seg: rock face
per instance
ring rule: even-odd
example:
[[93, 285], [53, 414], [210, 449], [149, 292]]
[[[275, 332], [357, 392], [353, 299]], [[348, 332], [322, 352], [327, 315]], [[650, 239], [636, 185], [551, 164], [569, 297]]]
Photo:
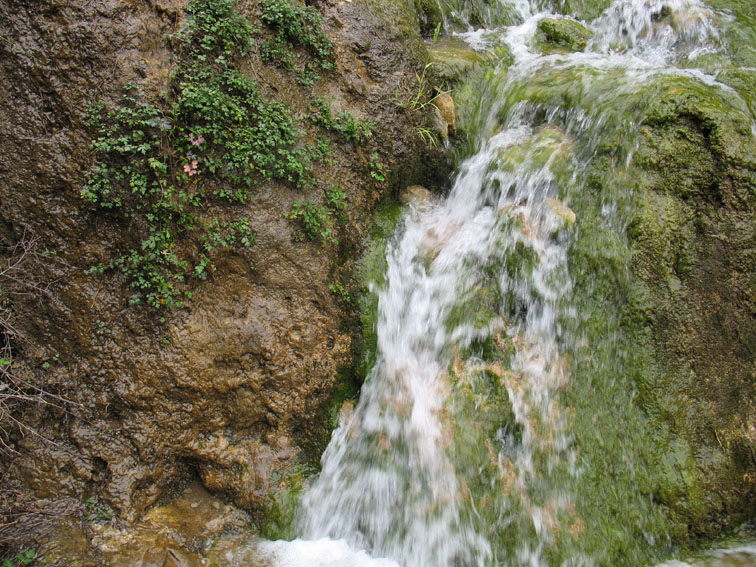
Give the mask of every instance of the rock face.
[[629, 230], [639, 252], [635, 264], [654, 309], [647, 311], [658, 369], [641, 388], [642, 399], [653, 416], [663, 403], [673, 417], [669, 431], [658, 434], [668, 453], [661, 463], [666, 477], [656, 497], [669, 505], [675, 518], [692, 535], [713, 535], [723, 523], [753, 513], [746, 503], [753, 493], [756, 440], [756, 399], [754, 395], [754, 355], [756, 347], [756, 290], [753, 277], [756, 267], [753, 212], [756, 208], [756, 144], [742, 113], [705, 91], [682, 90], [676, 84], [663, 91], [652, 105], [639, 158], [644, 205]]
[[426, 188], [419, 185], [414, 185], [406, 188], [400, 195], [400, 202], [404, 204], [412, 204], [416, 206], [420, 206], [428, 204], [431, 198], [431, 192]]
[[[646, 86], [635, 95], [650, 102], [638, 137], [638, 150], [628, 171], [615, 166], [613, 150], [622, 144], [621, 133], [606, 141], [593, 158], [587, 177], [587, 190], [572, 202], [582, 234], [571, 250], [571, 274], [585, 287], [576, 289], [577, 307], [591, 330], [568, 393], [570, 402], [589, 417], [576, 419], [576, 427], [610, 436], [613, 409], [599, 411], [599, 397], [583, 404], [591, 380], [611, 384], [604, 394], [610, 401], [604, 408], [621, 407], [622, 423], [616, 447], [585, 444], [582, 454], [599, 466], [610, 452], [635, 447], [631, 462], [644, 470], [643, 482], [614, 471], [611, 493], [644, 485], [655, 510], [663, 512], [667, 532], [676, 543], [711, 537], [753, 516], [752, 501], [756, 464], [751, 455], [756, 450], [753, 351], [756, 336], [754, 230], [756, 151], [744, 104], [734, 96], [687, 79], [667, 78]], [[594, 202], [611, 194], [627, 216], [627, 242], [620, 242], [596, 222], [602, 211]], [[594, 497], [615, 506], [607, 492]]]
[[[79, 195], [94, 158], [82, 116], [92, 100], [117, 101], [126, 83], [135, 83], [148, 99], [161, 99], [177, 62], [175, 34], [184, 24], [186, 1], [158, 0], [145, 3], [11, 0], [0, 5], [1, 132], [3, 221], [0, 227], [3, 262], [9, 262], [19, 241], [30, 246], [25, 272], [38, 289], [3, 288], [3, 309], [12, 314], [14, 333], [3, 331], [13, 343], [13, 371], [71, 403], [16, 408], [18, 418], [39, 434], [26, 434], [1, 423], [16, 454], [0, 463], [0, 477], [38, 498], [99, 498], [126, 519], [133, 519], [176, 484], [197, 475], [205, 486], [257, 514], [263, 514], [281, 477], [315, 459], [328, 434], [327, 413], [334, 390], [357, 354], [350, 338], [350, 312], [328, 286], [336, 281], [349, 284], [349, 265], [376, 202], [391, 188], [390, 182], [371, 178], [367, 156], [379, 152], [384, 167], [404, 183], [420, 181], [427, 170], [443, 180], [443, 168], [434, 168], [412, 126], [418, 115], [397, 113], [394, 97], [410, 85], [418, 63], [405, 52], [397, 30], [376, 15], [380, 12], [361, 2], [322, 5], [324, 28], [334, 42], [334, 69], [310, 90], [293, 88], [294, 77], [263, 62], [256, 52], [246, 62], [263, 92], [282, 101], [305, 122], [310, 100], [317, 95], [362, 120], [375, 121], [371, 138], [358, 143], [334, 138], [335, 160], [320, 176], [348, 190], [348, 206], [338, 227], [339, 245], [301, 242], [297, 228], [284, 217], [296, 199], [318, 198], [313, 188], [301, 190], [266, 181], [253, 190], [254, 197], [244, 206], [258, 240], [250, 250], [219, 252], [207, 281], [198, 284], [182, 308], [160, 313], [128, 305], [128, 284], [118, 272], [94, 273], [89, 268], [109, 259], [129, 235], [129, 221], [91, 208]], [[256, 2], [237, 2], [238, 9], [252, 19], [259, 17]], [[414, 33], [419, 45], [418, 21], [405, 21], [401, 34]]]
[[447, 93], [440, 93], [434, 98], [433, 103], [434, 107], [438, 110], [439, 115], [444, 124], [449, 135], [453, 135], [456, 134], [457, 127], [456, 114], [456, 107], [453, 98]]

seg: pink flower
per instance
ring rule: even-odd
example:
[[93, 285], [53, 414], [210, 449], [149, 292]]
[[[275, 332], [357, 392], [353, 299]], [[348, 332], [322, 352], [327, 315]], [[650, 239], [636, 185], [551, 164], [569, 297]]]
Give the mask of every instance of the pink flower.
[[192, 160], [190, 164], [187, 164], [183, 166], [183, 171], [189, 175], [190, 176], [192, 176], [198, 173], [197, 169], [198, 163], [199, 162], [195, 159], [196, 160]]
[[189, 134], [189, 139], [190, 143], [194, 146], [198, 146], [202, 144], [205, 140], [203, 136], [201, 134], [197, 137], [192, 133]]

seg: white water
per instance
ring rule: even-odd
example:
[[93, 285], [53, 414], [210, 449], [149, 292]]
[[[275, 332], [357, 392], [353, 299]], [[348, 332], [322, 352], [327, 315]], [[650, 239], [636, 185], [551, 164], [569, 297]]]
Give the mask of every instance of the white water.
[[[508, 109], [503, 123], [496, 118], [501, 108], [490, 108], [490, 131], [478, 141], [478, 152], [464, 162], [448, 198], [408, 210], [400, 229], [388, 248], [386, 284], [379, 290], [378, 359], [363, 387], [357, 407], [344, 414], [322, 459], [322, 472], [302, 497], [298, 541], [264, 543], [259, 551], [279, 566], [449, 567], [499, 564], [546, 567], [543, 549], [553, 543], [553, 518], [573, 505], [570, 491], [551, 488], [534, 499], [531, 488], [540, 484], [534, 458], [546, 459], [548, 471], [560, 467], [577, 476], [570, 438], [554, 393], [570, 379], [562, 359], [564, 343], [558, 322], [565, 311], [559, 300], [574, 286], [567, 271], [567, 251], [573, 234], [558, 199], [559, 187], [551, 166], [569, 152], [571, 136], [593, 137], [602, 119], [573, 109], [553, 109], [567, 116], [567, 133], [552, 124], [549, 115], [534, 122], [531, 106], [520, 104]], [[491, 31], [473, 31], [462, 36], [478, 49], [499, 41], [509, 44], [515, 58], [502, 93], [546, 67], [619, 71], [615, 96], [621, 96], [656, 73], [674, 73], [699, 77], [713, 85], [716, 81], [695, 68], [681, 69], [674, 65], [718, 48], [718, 35], [711, 23], [711, 13], [695, 0], [618, 0], [591, 25], [595, 34], [585, 53], [544, 56], [535, 52], [532, 39], [539, 19], [549, 14], [520, 1], [513, 6], [523, 19], [522, 25]], [[450, 409], [454, 381], [449, 370], [459, 349], [498, 331], [514, 341], [516, 349], [509, 380], [505, 386], [521, 436], [516, 442], [503, 429], [497, 437], [499, 466], [511, 463], [516, 504], [537, 537], [521, 541], [511, 558], [498, 556], [488, 539], [489, 526], [465, 510], [466, 495], [454, 457]], [[517, 277], [502, 269], [495, 277], [499, 292], [515, 304], [514, 315], [500, 316], [481, 328], [469, 321], [453, 322], [454, 308], [480, 288], [490, 266], [501, 263], [519, 249], [532, 249], [537, 259], [533, 271]], [[574, 557], [571, 565], [591, 565], [591, 557]], [[474, 371], [475, 360], [463, 363]], [[502, 522], [511, 513], [502, 509]], [[577, 74], [585, 82], [590, 76]]]
[[711, 551], [699, 559], [688, 562], [682, 561], [669, 561], [657, 567], [753, 567], [756, 563], [756, 546], [751, 545], [749, 546], [742, 546], [734, 548]]

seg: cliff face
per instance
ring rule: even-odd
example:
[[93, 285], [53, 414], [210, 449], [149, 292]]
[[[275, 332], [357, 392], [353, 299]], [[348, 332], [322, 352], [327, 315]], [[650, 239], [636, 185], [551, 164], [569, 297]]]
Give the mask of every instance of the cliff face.
[[[331, 155], [312, 167], [318, 182], [299, 190], [294, 184], [261, 176], [246, 202], [233, 205], [210, 198], [198, 214], [199, 222], [246, 217], [256, 242], [252, 247], [220, 247], [211, 252], [191, 230], [172, 243], [188, 260], [183, 306], [171, 310], [129, 305], [135, 282], [125, 271], [108, 267], [121, 251], [138, 246], [142, 221], [119, 210], [98, 208], [80, 195], [96, 160], [103, 161], [89, 146], [95, 134], [83, 117], [95, 100], [109, 108], [121, 103], [125, 85], [133, 83], [145, 102], [174, 111], [177, 69], [192, 63], [177, 34], [186, 24], [186, 2], [178, 0], [75, 2], [11, 0], [0, 5], [1, 146], [4, 156], [0, 191], [3, 213], [0, 228], [4, 269], [20, 259], [22, 270], [3, 273], [3, 333], [9, 344], [7, 369], [23, 390], [48, 402], [21, 405], [4, 399], [20, 427], [3, 415], [3, 441], [9, 445], [0, 469], [4, 486], [24, 487], [36, 498], [85, 500], [91, 496], [130, 520], [185, 479], [198, 475], [204, 485], [252, 511], [265, 511], [268, 492], [292, 471], [314, 460], [327, 435], [327, 411], [335, 390], [359, 353], [350, 336], [350, 268], [375, 204], [394, 187], [424, 177], [433, 163], [412, 125], [420, 118], [395, 104], [415, 87], [421, 44], [413, 6], [389, 24], [380, 5], [357, 2], [316, 5], [332, 43], [331, 64], [312, 85], [297, 85], [298, 75], [262, 60], [260, 45], [273, 35], [255, 2], [237, 2], [238, 11], [255, 24], [256, 48], [233, 64], [256, 83], [263, 97], [284, 103], [300, 128], [302, 144], [326, 139]], [[334, 230], [327, 238], [308, 240], [293, 216], [294, 202], [324, 203], [323, 183], [340, 187], [346, 208], [321, 221]], [[312, 100], [328, 100], [334, 116], [368, 126], [360, 137], [313, 124]], [[182, 178], [208, 191], [233, 185], [211, 173], [201, 180]], [[198, 279], [188, 272], [206, 250], [213, 265]]]
[[[350, 276], [376, 205], [385, 196], [415, 182], [443, 184], [449, 164], [420, 137], [425, 118], [411, 101], [427, 91], [421, 33], [432, 33], [438, 15], [432, 3], [356, 0], [314, 6], [333, 48], [327, 58], [332, 68], [318, 68], [302, 42], [288, 56], [265, 2], [238, 0], [237, 13], [251, 23], [252, 49], [212, 68], [254, 81], [262, 109], [282, 102], [298, 131], [291, 145], [273, 149], [322, 148], [309, 165], [311, 182], [259, 171], [230, 173], [255, 177], [248, 199], [224, 199], [243, 185], [211, 170], [199, 129], [211, 129], [182, 107], [183, 80], [198, 68], [198, 57], [181, 31], [188, 28], [188, 1], [5, 0], [0, 6], [0, 510], [39, 509], [76, 515], [145, 518], [144, 511], [175, 496], [191, 480], [190, 495], [148, 513], [157, 526], [195, 515], [198, 523], [222, 507], [218, 495], [263, 518], [288, 513], [282, 496], [317, 458], [329, 432], [331, 411], [347, 393], [356, 391], [354, 371], [362, 352], [355, 317], [356, 284]], [[595, 282], [576, 290], [575, 297], [589, 341], [574, 362], [574, 385], [564, 394], [565, 405], [579, 409], [572, 426], [583, 434], [578, 448], [591, 470], [606, 470], [606, 462], [618, 462], [612, 477], [586, 485], [585, 510], [597, 510], [594, 527], [579, 538], [607, 548], [601, 513], [613, 519], [626, 517], [628, 494], [664, 510], [676, 542], [712, 536], [751, 516], [754, 484], [754, 211], [756, 153], [751, 132], [743, 127], [753, 115], [754, 71], [734, 67], [718, 77], [738, 92], [746, 106], [697, 89], [693, 81], [661, 82], [644, 94], [639, 143], [631, 171], [624, 171], [616, 153], [623, 139], [606, 139], [583, 176], [588, 183], [569, 195], [581, 237], [571, 249], [570, 272], [576, 281]], [[109, 154], [91, 145], [103, 132], [86, 117], [97, 101], [105, 110], [123, 106], [127, 84], [137, 103], [155, 113], [153, 130], [170, 118], [170, 132], [155, 139], [154, 156], [167, 156], [162, 163], [173, 172], [154, 177], [202, 197], [194, 218], [155, 256], [168, 258], [176, 251], [173, 277], [183, 305], [163, 308], [166, 294], [148, 305], [147, 289], [119, 262], [130, 250], [145, 251], [146, 236], [160, 232], [145, 220], [133, 193], [125, 207], [104, 207], [81, 194]], [[230, 245], [228, 235], [206, 229], [247, 220], [254, 245]], [[603, 224], [603, 199], [621, 204], [624, 216], [621, 238]], [[742, 2], [731, 2], [735, 19], [746, 23], [727, 31], [733, 45], [755, 29]], [[751, 66], [753, 48], [744, 43], [731, 58], [734, 66]], [[645, 532], [617, 531], [612, 537], [645, 547]], [[467, 53], [462, 65], [485, 71], [485, 56]], [[575, 0], [588, 16], [607, 3]], [[544, 81], [534, 87], [545, 100], [558, 81]], [[468, 93], [470, 109], [478, 108], [482, 92]], [[131, 541], [122, 541], [112, 560], [116, 565]], [[169, 203], [177, 220], [182, 210], [176, 200]], [[229, 524], [244, 524], [231, 510]]]

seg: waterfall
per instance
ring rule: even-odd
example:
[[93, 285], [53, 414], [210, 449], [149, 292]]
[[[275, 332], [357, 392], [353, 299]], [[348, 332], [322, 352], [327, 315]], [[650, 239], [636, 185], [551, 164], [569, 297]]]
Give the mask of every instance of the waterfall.
[[[631, 110], [644, 105], [639, 86], [661, 75], [683, 76], [723, 90], [728, 89], [696, 67], [696, 58], [721, 48], [711, 11], [695, 0], [617, 0], [588, 26], [594, 34], [584, 52], [544, 55], [533, 48], [538, 21], [545, 17], [560, 18], [540, 2], [509, 2], [512, 25], [467, 31], [459, 35], [478, 50], [504, 43], [516, 61], [488, 82], [475, 125], [474, 153], [462, 162], [448, 196], [409, 207], [387, 249], [385, 284], [378, 289], [377, 359], [352, 410], [345, 411], [322, 458], [322, 471], [302, 496], [296, 542], [262, 542], [261, 551], [276, 565], [369, 565], [415, 567], [595, 565], [597, 559], [577, 546], [568, 558], [554, 564], [555, 550], [570, 536], [577, 542], [584, 525], [575, 512], [575, 488], [584, 472], [578, 463], [568, 409], [560, 404], [560, 393], [569, 383], [572, 357], [583, 339], [563, 325], [579, 316], [568, 300], [575, 288], [586, 284], [570, 275], [568, 253], [579, 234], [568, 196], [584, 181], [580, 175], [609, 131], [617, 138], [619, 163], [631, 163], [635, 149], [624, 134], [637, 129]], [[602, 203], [606, 225], [622, 225], [613, 202]]]

